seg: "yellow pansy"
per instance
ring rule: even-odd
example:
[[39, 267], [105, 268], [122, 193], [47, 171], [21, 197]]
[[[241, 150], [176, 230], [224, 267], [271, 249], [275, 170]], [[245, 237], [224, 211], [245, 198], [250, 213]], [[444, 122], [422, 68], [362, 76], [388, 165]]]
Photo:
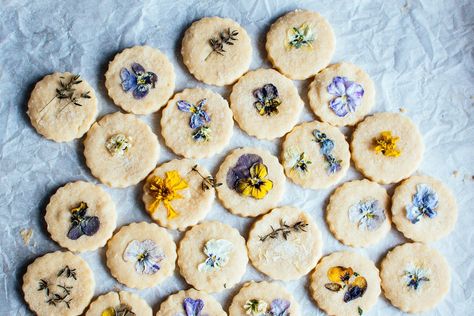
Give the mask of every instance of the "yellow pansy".
[[167, 216], [169, 220], [178, 216], [178, 212], [171, 206], [171, 201], [182, 198], [178, 191], [188, 188], [188, 184], [179, 174], [176, 170], [172, 170], [165, 173], [165, 178], [163, 179], [155, 175], [149, 182], [148, 190], [150, 195], [154, 198], [154, 200], [147, 209], [152, 215], [162, 202], [168, 212]]
[[243, 179], [238, 180], [235, 189], [243, 195], [252, 197], [258, 199], [264, 198], [273, 187], [273, 181], [266, 179], [268, 172], [267, 167], [262, 163], [255, 163], [250, 169], [250, 177]]
[[330, 281], [335, 283], [344, 282], [342, 283], [347, 283], [348, 281], [354, 273], [352, 268], [347, 268], [340, 266], [335, 266], [337, 267], [333, 267], [328, 270], [327, 275]]
[[400, 156], [401, 152], [397, 147], [396, 143], [400, 138], [396, 136], [392, 136], [392, 135], [391, 131], [384, 131], [380, 133], [380, 137], [376, 138], [375, 140], [375, 144], [374, 151], [377, 153], [381, 153], [385, 156], [390, 157], [396, 157]]

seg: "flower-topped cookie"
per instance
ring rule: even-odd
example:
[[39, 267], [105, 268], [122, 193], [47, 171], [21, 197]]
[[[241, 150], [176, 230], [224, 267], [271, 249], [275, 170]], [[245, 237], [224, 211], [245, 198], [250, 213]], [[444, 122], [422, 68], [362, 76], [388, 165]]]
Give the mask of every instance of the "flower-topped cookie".
[[153, 313], [151, 308], [144, 299], [133, 293], [124, 291], [117, 292], [113, 291], [99, 296], [91, 303], [85, 316], [136, 316], [140, 315], [147, 316], [152, 316]]
[[237, 215], [254, 217], [267, 212], [271, 208], [276, 206], [283, 195], [285, 178], [284, 177], [283, 170], [277, 159], [268, 152], [264, 150], [255, 148], [241, 148], [233, 151], [227, 156], [221, 165], [216, 176], [216, 181], [223, 184], [217, 188], [219, 198], [227, 209]]
[[207, 316], [226, 316], [226, 314], [219, 303], [210, 295], [209, 295], [204, 292], [193, 289], [190, 289], [185, 291], [180, 291], [171, 295], [160, 305], [160, 309], [156, 314], [156, 316]]

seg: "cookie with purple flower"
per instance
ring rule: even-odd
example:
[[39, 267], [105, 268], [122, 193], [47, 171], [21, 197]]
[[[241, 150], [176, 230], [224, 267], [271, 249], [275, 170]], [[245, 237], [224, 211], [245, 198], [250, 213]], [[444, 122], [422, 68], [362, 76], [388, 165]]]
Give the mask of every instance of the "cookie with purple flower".
[[369, 76], [364, 70], [353, 64], [345, 62], [333, 64], [324, 69], [316, 75], [310, 86], [308, 93], [311, 108], [316, 115], [323, 121], [335, 126], [354, 125], [370, 112], [375, 102], [375, 90], [373, 82]]
[[135, 46], [124, 50], [116, 55], [113, 60], [109, 63], [109, 67], [105, 75], [105, 84], [109, 95], [116, 105], [120, 106], [125, 111], [137, 114], [148, 114], [159, 110], [168, 100], [171, 96], [173, 92], [175, 84], [175, 75], [173, 66], [165, 55], [157, 49], [147, 46]]
[[454, 228], [457, 218], [457, 206], [455, 197], [449, 188], [440, 181], [432, 177], [424, 175], [415, 175], [402, 182], [395, 190], [392, 200], [392, 217], [397, 229], [403, 233], [408, 238], [415, 241], [424, 242], [432, 242], [440, 239], [448, 235]]
[[208, 294], [207, 293], [190, 288], [189, 290], [183, 290], [170, 295], [160, 306], [159, 310], [156, 314], [156, 316], [225, 316], [227, 315], [218, 301]]

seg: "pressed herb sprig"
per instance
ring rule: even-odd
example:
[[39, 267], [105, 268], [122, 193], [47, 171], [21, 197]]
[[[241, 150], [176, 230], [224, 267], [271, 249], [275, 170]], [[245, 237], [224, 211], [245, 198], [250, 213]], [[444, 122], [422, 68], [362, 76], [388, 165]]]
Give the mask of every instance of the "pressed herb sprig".
[[225, 52], [224, 45], [234, 45], [234, 41], [238, 41], [237, 35], [239, 34], [237, 30], [231, 30], [229, 27], [228, 29], [221, 32], [220, 33], [218, 38], [214, 37], [209, 40], [209, 45], [211, 46], [212, 50], [209, 54], [205, 59], [206, 60], [208, 59], [210, 55], [214, 52], [220, 55], [224, 55]]
[[222, 183], [217, 183], [214, 177], [210, 176], [212, 175], [206, 177], [201, 174], [197, 169], [198, 165], [194, 165], [196, 166], [193, 166], [192, 171], [196, 172], [203, 180], [202, 185], [201, 183], [201, 188], [203, 191], [207, 191], [208, 190], [212, 187], [212, 188], [216, 188], [222, 185]]
[[58, 277], [63, 275], [68, 278], [74, 278], [72, 279], [77, 280], [76, 271], [76, 269], [70, 269], [68, 265], [67, 265], [59, 271], [57, 275]]
[[45, 290], [46, 295], [49, 296], [50, 292], [49, 286], [48, 282], [43, 279], [40, 279], [39, 284], [38, 291], [42, 291]]
[[[60, 289], [59, 293], [57, 292], [52, 292], [50, 288], [50, 284], [45, 279], [40, 279], [39, 282], [38, 291], [45, 291], [46, 303], [49, 305], [57, 306], [57, 304], [64, 303], [69, 309], [72, 298], [70, 297], [73, 286], [71, 285], [67, 285], [64, 283], [60, 284], [56, 284], [56, 287]], [[76, 269], [71, 269], [67, 265], [58, 271], [57, 277], [72, 278], [77, 281]]]
[[266, 235], [262, 236], [259, 236], [259, 240], [263, 242], [269, 238], [272, 239], [276, 239], [281, 235], [286, 241], [288, 236], [289, 235], [293, 232], [306, 232], [306, 227], [309, 225], [304, 221], [298, 221], [292, 225], [288, 225], [285, 221], [281, 219], [280, 222], [280, 227], [276, 229], [272, 226], [270, 226], [272, 230], [271, 232]]

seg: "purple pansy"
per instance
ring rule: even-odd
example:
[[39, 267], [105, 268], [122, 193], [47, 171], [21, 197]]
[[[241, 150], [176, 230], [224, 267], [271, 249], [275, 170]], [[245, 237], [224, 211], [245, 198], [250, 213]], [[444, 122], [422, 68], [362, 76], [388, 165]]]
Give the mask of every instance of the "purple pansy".
[[282, 299], [276, 299], [271, 302], [270, 316], [288, 316], [290, 315], [289, 310], [290, 306], [290, 302], [286, 300]]
[[259, 156], [255, 154], [245, 154], [240, 156], [237, 162], [234, 167], [230, 168], [227, 174], [226, 182], [229, 188], [234, 189], [239, 179], [245, 179], [250, 177], [250, 168], [255, 164], [259, 163], [263, 163], [263, 159]]
[[183, 303], [183, 307], [186, 313], [186, 316], [201, 316], [201, 312], [204, 306], [204, 302], [200, 299], [195, 300], [189, 297], [184, 299]]
[[125, 68], [122, 68], [120, 74], [121, 79], [122, 89], [126, 92], [133, 90], [133, 97], [136, 99], [141, 99], [145, 97], [148, 93], [151, 88], [155, 88], [155, 83], [157, 82], [158, 78], [156, 74], [152, 72], [146, 71], [140, 64], [136, 63], [132, 63], [132, 72]]
[[71, 223], [71, 227], [68, 232], [67, 237], [72, 240], [76, 240], [84, 235], [89, 236], [93, 236], [99, 230], [100, 224], [100, 219], [96, 216], [87, 216], [88, 207], [86, 202], [81, 202], [79, 206], [71, 210], [71, 217], [70, 219]]
[[207, 103], [207, 99], [203, 99], [196, 105], [192, 104], [184, 100], [177, 101], [177, 106], [180, 111], [185, 112], [192, 113], [190, 120], [189, 125], [192, 129], [195, 129], [203, 126], [211, 121], [210, 117], [204, 108]]
[[332, 82], [327, 88], [328, 93], [335, 96], [330, 102], [330, 108], [334, 111], [337, 116], [342, 117], [346, 116], [350, 112], [355, 112], [356, 108], [360, 105], [364, 92], [363, 86], [355, 82], [351, 81], [346, 77], [338, 76], [334, 77]]
[[253, 95], [257, 100], [254, 105], [258, 112], [262, 116], [267, 115], [269, 116], [274, 114], [278, 114], [278, 108], [281, 103], [279, 96], [278, 90], [276, 86], [272, 84], [266, 84], [261, 88], [257, 89], [253, 91]]

